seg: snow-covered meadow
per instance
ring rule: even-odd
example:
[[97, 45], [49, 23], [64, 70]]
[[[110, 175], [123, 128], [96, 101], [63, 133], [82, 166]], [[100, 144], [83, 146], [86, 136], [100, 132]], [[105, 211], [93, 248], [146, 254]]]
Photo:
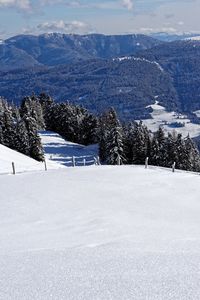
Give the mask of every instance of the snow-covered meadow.
[[[166, 133], [175, 131], [182, 134], [184, 138], [185, 137], [189, 134], [191, 138], [197, 137], [200, 136], [200, 125], [198, 124], [192, 123], [190, 119], [185, 115], [175, 112], [167, 112], [164, 106], [160, 105], [158, 101], [156, 99], [155, 103], [155, 104], [147, 106], [148, 109], [148, 107], [152, 108], [151, 119], [147, 119], [143, 120], [143, 123], [153, 132], [155, 132], [160, 127], [162, 127]], [[197, 115], [198, 118], [200, 115], [200, 111], [195, 111], [197, 112], [193, 112]], [[180, 125], [180, 127], [175, 125]], [[158, 96], [155, 98], [158, 99]]]
[[169, 169], [155, 168], [145, 169], [141, 166], [93, 166], [89, 167], [64, 168], [45, 172], [22, 173], [15, 176], [7, 175], [0, 175], [0, 188], [1, 192], [0, 203], [0, 299], [7, 300], [17, 300], [32, 299], [36, 300], [107, 299], [168, 299], [200, 299], [200, 293], [199, 281], [200, 277], [200, 217], [200, 176], [194, 174], [180, 171], [173, 174]]
[[[72, 166], [72, 157], [74, 157], [76, 165], [83, 166], [83, 160], [85, 159], [87, 165], [94, 164], [94, 157], [98, 157], [98, 152], [97, 145], [85, 146], [67, 141], [65, 141], [59, 134], [52, 132], [44, 131], [40, 133], [40, 137], [44, 148], [46, 164], [48, 169], [57, 169], [64, 168], [67, 166]], [[39, 171], [45, 171], [45, 164], [41, 162], [38, 162], [35, 160], [0, 144], [0, 174], [12, 174], [12, 161], [15, 165], [16, 173], [28, 172]]]
[[45, 153], [45, 158], [50, 161], [56, 163], [61, 166], [72, 166], [72, 157], [74, 157], [77, 165], [82, 166], [83, 164], [83, 160], [85, 159], [87, 165], [95, 164], [94, 163], [94, 157], [98, 157], [98, 149], [97, 145], [92, 145], [86, 146], [64, 140], [60, 135], [54, 132], [48, 131], [41, 131], [40, 134], [41, 139]]

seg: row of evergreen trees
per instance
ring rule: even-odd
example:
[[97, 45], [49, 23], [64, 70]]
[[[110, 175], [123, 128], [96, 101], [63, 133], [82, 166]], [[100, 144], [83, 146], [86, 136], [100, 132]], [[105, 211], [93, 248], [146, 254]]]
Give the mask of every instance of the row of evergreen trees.
[[98, 133], [100, 138], [99, 143], [101, 160], [109, 164], [144, 164], [146, 158], [149, 157], [149, 163], [156, 166], [171, 167], [174, 162], [176, 163], [176, 167], [180, 169], [199, 172], [200, 170], [200, 155], [196, 146], [190, 137], [183, 138], [181, 134], [177, 134], [176, 132], [170, 133], [166, 136], [162, 128], [153, 134], [148, 129], [142, 122], [134, 122], [123, 126], [118, 119], [115, 111], [111, 109], [100, 117]]
[[97, 118], [90, 113], [82, 107], [70, 104], [69, 102], [55, 103], [52, 98], [48, 95], [43, 93], [38, 96], [33, 95], [33, 96], [24, 98], [21, 105], [20, 111], [22, 116], [31, 116], [36, 122], [38, 130], [44, 129], [57, 132], [66, 139], [70, 141], [75, 142], [86, 145], [94, 143], [96, 136]]
[[0, 98], [0, 144], [4, 145], [8, 147], [31, 157], [39, 161], [43, 161], [44, 159], [43, 151], [40, 138], [37, 132], [37, 124], [35, 119], [31, 115], [27, 114], [21, 114], [20, 109], [10, 104], [4, 99]]
[[96, 142], [96, 138], [97, 118], [95, 117], [82, 107], [73, 105], [67, 102], [65, 103], [55, 103], [51, 97], [43, 93], [38, 96], [34, 95], [25, 97], [22, 101], [20, 107], [12, 105], [2, 98], [0, 98], [0, 143], [8, 147], [31, 157], [39, 161], [44, 161], [44, 154], [40, 138], [38, 134], [38, 130], [51, 130], [57, 132], [66, 139], [78, 143], [87, 145]]
[[86, 145], [94, 143], [99, 143], [99, 153], [101, 161], [108, 164], [144, 164], [146, 157], [149, 157], [149, 163], [156, 166], [171, 167], [175, 161], [177, 168], [192, 171], [200, 171], [200, 158], [199, 151], [190, 137], [182, 138], [181, 134], [169, 133], [167, 137], [161, 127], [153, 135], [142, 122], [126, 124], [121, 124], [114, 109], [110, 109], [99, 117], [96, 117], [82, 107], [71, 104], [67, 102], [61, 103], [55, 103], [51, 97], [43, 93], [38, 96], [34, 95], [24, 98], [19, 108], [9, 104], [4, 100], [0, 99], [0, 143], [34, 158], [40, 161], [44, 159], [42, 146], [38, 134], [38, 130], [51, 130], [58, 133], [68, 140]]

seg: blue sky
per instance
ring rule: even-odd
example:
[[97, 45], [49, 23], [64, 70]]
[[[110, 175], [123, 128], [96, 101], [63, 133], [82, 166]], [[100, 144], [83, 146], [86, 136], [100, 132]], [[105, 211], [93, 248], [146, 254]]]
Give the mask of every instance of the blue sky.
[[200, 32], [200, 23], [199, 18], [200, 4], [200, 0], [107, 0], [109, 1], [102, 0], [98, 1], [84, 0], [72, 0], [74, 1], [63, 0], [0, 0], [0, 38], [5, 38], [20, 33], [37, 34], [48, 32], [78, 33], [82, 34], [95, 32], [109, 34], [138, 33], [146, 33], [162, 31], [166, 31], [171, 33], [192, 31], [193, 32]]

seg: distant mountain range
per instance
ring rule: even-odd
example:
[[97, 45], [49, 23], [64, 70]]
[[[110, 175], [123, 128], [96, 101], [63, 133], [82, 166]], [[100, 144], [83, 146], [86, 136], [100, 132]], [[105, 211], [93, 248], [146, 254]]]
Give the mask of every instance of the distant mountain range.
[[193, 32], [187, 33], [179, 33], [181, 34], [173, 33], [175, 34], [164, 32], [156, 32], [158, 33], [154, 33], [150, 34], [150, 36], [161, 41], [165, 42], [169, 42], [181, 40], [192, 39], [196, 39], [200, 37], [200, 33], [191, 33]]
[[75, 63], [81, 61], [97, 58], [106, 59], [119, 56], [134, 54], [142, 50], [148, 49], [154, 46], [161, 44], [161, 42], [151, 37], [143, 35], [125, 35], [107, 36], [99, 34], [83, 35], [70, 35], [55, 33], [50, 34], [45, 34], [37, 36], [29, 35], [21, 35], [10, 38], [0, 43], [0, 62], [1, 70], [11, 70], [21, 68], [28, 68], [36, 66], [55, 66], [63, 64]]
[[149, 117], [150, 109], [146, 107], [157, 101], [168, 109], [191, 114], [196, 110], [200, 110], [200, 41], [188, 40], [169, 42], [162, 42], [151, 37], [141, 35], [107, 36], [95, 34], [87, 36], [55, 34], [36, 36], [20, 36], [14, 37], [0, 43], [0, 94], [12, 101], [18, 102], [26, 95], [43, 92], [49, 93], [58, 101], [69, 101], [80, 104], [95, 112], [101, 112], [111, 106], [115, 107], [123, 120], [139, 119]]

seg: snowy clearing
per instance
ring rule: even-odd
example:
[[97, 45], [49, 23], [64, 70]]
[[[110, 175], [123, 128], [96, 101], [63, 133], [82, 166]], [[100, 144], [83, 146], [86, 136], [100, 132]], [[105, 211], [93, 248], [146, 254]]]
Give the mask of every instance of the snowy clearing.
[[113, 58], [113, 61], [121, 61], [119, 62], [126, 60], [130, 60], [134, 61], [145, 62], [149, 64], [153, 64], [162, 72], [164, 72], [164, 70], [159, 63], [155, 61], [151, 61], [144, 58], [135, 57], [131, 56], [125, 56], [121, 57]]
[[189, 40], [196, 41], [194, 40], [199, 41], [200, 40], [200, 36], [194, 36], [192, 37], [187, 38], [184, 40]]
[[[196, 137], [200, 135], [200, 125], [192, 123], [187, 117], [181, 114], [174, 112], [167, 112], [165, 108], [166, 107], [161, 106], [157, 100], [155, 104], [147, 106], [152, 108], [153, 112], [151, 113], [152, 119], [147, 119], [143, 120], [143, 122], [151, 131], [155, 132], [161, 126], [165, 131], [166, 132], [171, 132], [175, 130], [176, 132], [180, 133], [185, 137], [189, 134], [191, 138]], [[195, 111], [196, 115], [198, 116], [198, 111]], [[158, 99], [158, 96], [154, 97]], [[177, 126], [178, 123], [180, 127]]]
[[[55, 169], [64, 168], [67, 166], [72, 166], [72, 156], [75, 156], [76, 165], [83, 166], [83, 160], [86, 159], [86, 165], [94, 164], [94, 157], [97, 157], [98, 153], [97, 145], [85, 146], [70, 142], [66, 141], [57, 133], [44, 131], [39, 134], [41, 138], [45, 153], [45, 157], [48, 169]], [[0, 145], [0, 174], [12, 174], [12, 162], [15, 162], [16, 173], [35, 171], [44, 171], [45, 167], [44, 163], [39, 162], [31, 158], [9, 148], [2, 145]]]
[[167, 299], [179, 300], [200, 299], [200, 256], [199, 252], [200, 246], [200, 176], [181, 171], [174, 173], [167, 169], [153, 168], [145, 170], [143, 166], [93, 166], [80, 168], [66, 168], [44, 172], [21, 174], [15, 176], [1, 175], [0, 180], [0, 188], [1, 192], [0, 203], [1, 207], [0, 214], [0, 299], [7, 300], [17, 300], [32, 299], [36, 300], [107, 299], [119, 300], [140, 299], [156, 300]]
[[[20, 172], [39, 171], [43, 171], [45, 168], [44, 163], [39, 162], [31, 158], [11, 149], [0, 144], [0, 174], [11, 174], [12, 172], [12, 162], [16, 163], [15, 164], [16, 171], [19, 173]], [[60, 167], [59, 165], [54, 163], [47, 160], [48, 168], [51, 169], [55, 169]]]
[[86, 146], [70, 142], [65, 140], [58, 134], [54, 132], [46, 131], [42, 131], [44, 132], [40, 132], [40, 135], [45, 153], [45, 156], [47, 159], [57, 163], [58, 164], [64, 166], [72, 166], [72, 157], [74, 156], [76, 160], [77, 165], [83, 165], [83, 159], [85, 159], [87, 164], [92, 164], [94, 163], [94, 159], [98, 154], [98, 149], [97, 145], [94, 145]]

